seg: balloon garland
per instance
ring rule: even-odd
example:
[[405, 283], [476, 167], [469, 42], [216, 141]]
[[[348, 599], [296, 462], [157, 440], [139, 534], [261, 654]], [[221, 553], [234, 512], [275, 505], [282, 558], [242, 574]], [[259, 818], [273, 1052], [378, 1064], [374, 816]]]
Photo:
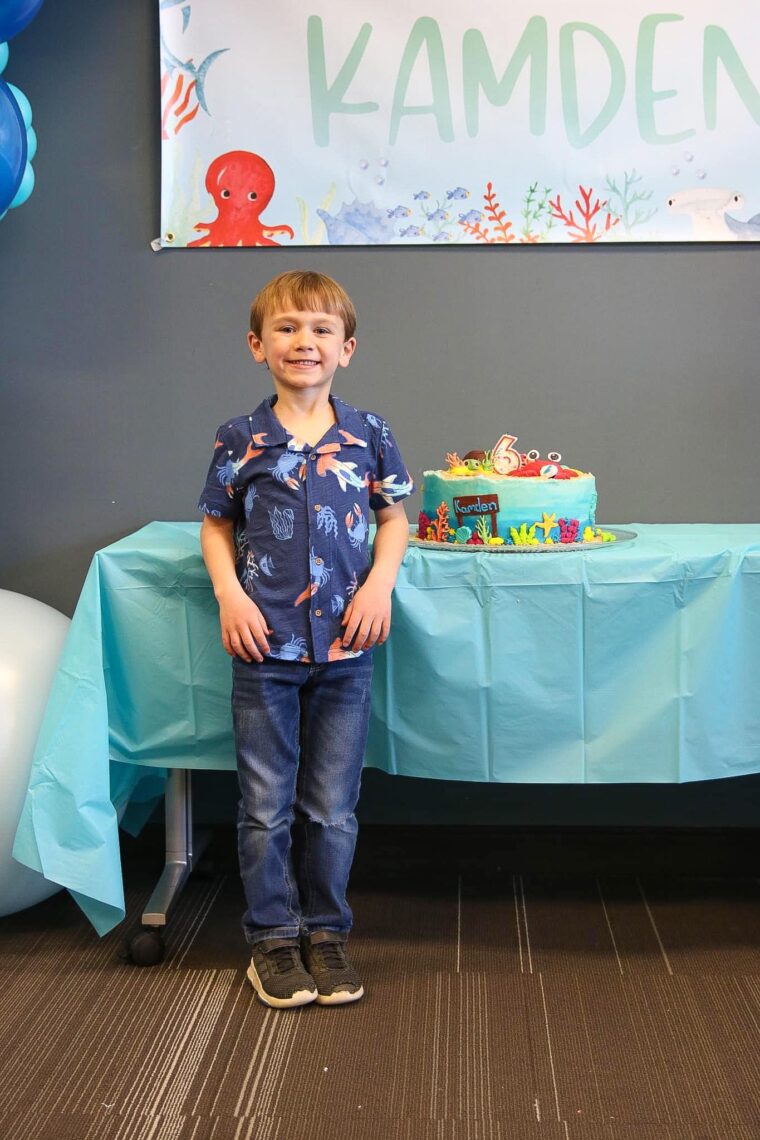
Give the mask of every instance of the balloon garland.
[[[32, 122], [32, 110], [28, 99], [20, 89], [0, 77], [0, 220], [8, 210], [22, 205], [29, 197], [34, 187], [35, 175], [31, 164], [36, 152], [37, 142]], [[25, 28], [40, 10], [43, 0], [0, 0], [0, 76], [2, 76], [9, 59], [8, 41]]]

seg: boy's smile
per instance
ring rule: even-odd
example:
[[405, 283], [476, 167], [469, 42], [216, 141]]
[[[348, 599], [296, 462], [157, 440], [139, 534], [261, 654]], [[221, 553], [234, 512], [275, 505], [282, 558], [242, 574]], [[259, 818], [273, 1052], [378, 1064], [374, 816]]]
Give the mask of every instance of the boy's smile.
[[323, 388], [328, 391], [337, 368], [347, 366], [356, 344], [355, 338], [346, 339], [342, 318], [334, 313], [288, 310], [265, 315], [260, 337], [251, 331], [248, 335], [250, 350], [258, 363], [267, 363], [276, 387], [280, 385], [292, 391], [312, 391]]

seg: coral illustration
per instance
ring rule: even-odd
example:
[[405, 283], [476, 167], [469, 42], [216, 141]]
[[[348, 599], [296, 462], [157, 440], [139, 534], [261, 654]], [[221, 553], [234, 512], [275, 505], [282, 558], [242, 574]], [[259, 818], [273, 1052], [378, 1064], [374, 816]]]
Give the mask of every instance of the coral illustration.
[[516, 240], [516, 235], [509, 232], [512, 228], [512, 223], [508, 220], [505, 212], [496, 198], [492, 183], [488, 182], [483, 196], [486, 204], [485, 212], [489, 221], [493, 224], [494, 233], [486, 226], [481, 225], [481, 221], [460, 220], [460, 224], [464, 230], [478, 241], [490, 244], [506, 244]]
[[642, 182], [642, 176], [637, 174], [635, 168], [630, 173], [624, 170], [622, 189], [618, 186], [617, 182], [607, 175], [606, 180], [606, 186], [611, 198], [618, 198], [617, 212], [626, 233], [630, 233], [635, 227], [647, 223], [657, 212], [657, 206], [645, 210], [637, 208], [638, 204], [650, 201], [654, 192], [650, 191], [645, 192], [633, 189], [635, 185]]
[[571, 520], [559, 519], [560, 537], [560, 543], [574, 543], [578, 541], [579, 524], [579, 520], [575, 519], [569, 519]]
[[435, 541], [444, 542], [448, 541], [449, 527], [449, 518], [448, 507], [443, 500], [436, 511], [436, 521], [434, 525]]
[[429, 531], [431, 527], [431, 520], [424, 512], [420, 512], [418, 520], [418, 537], [421, 541], [427, 539]]
[[561, 198], [558, 193], [556, 200], [549, 199], [552, 216], [563, 223], [570, 232], [570, 241], [575, 243], [600, 241], [620, 221], [619, 217], [607, 210], [603, 225], [601, 217], [594, 221], [602, 210], [606, 209], [608, 204], [606, 200], [602, 202], [597, 198], [592, 205], [593, 188], [585, 189], [579, 184], [580, 200], [576, 199], [574, 204], [580, 217], [577, 221], [572, 209], [567, 214], [561, 204]]
[[487, 544], [491, 537], [490, 523], [484, 515], [478, 517], [476, 524], [476, 534], [483, 544]]

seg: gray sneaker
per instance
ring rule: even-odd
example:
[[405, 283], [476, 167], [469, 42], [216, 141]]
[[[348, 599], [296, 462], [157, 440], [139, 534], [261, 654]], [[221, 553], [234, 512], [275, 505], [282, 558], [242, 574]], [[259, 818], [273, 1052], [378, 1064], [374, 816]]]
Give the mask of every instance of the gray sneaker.
[[252, 957], [247, 972], [247, 977], [263, 1003], [273, 1008], [289, 1008], [313, 1002], [318, 996], [314, 980], [304, 967], [301, 957], [297, 938], [276, 938], [258, 942], [252, 945]]
[[346, 934], [330, 931], [316, 931], [303, 938], [301, 942], [302, 958], [317, 987], [316, 1003], [324, 1005], [341, 1004], [357, 1001], [364, 995], [364, 989], [359, 976], [347, 957], [345, 950]]

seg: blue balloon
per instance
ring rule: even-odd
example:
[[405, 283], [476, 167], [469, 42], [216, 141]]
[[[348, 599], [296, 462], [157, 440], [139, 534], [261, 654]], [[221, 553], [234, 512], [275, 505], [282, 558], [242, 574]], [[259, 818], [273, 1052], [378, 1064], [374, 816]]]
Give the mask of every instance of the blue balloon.
[[0, 79], [0, 213], [4, 212], [14, 200], [18, 192], [27, 167], [27, 132], [22, 113], [8, 84]]
[[7, 43], [0, 43], [0, 73], [1, 75], [9, 59], [9, 51]]
[[11, 83], [7, 84], [20, 110], [25, 127], [27, 130], [31, 127], [32, 119], [32, 110], [31, 105], [26, 95], [17, 87]]
[[37, 14], [42, 6], [43, 0], [0, 0], [0, 42], [9, 40], [25, 28]]
[[9, 208], [14, 208], [24, 204], [31, 194], [35, 184], [35, 177], [33, 168], [31, 164], [27, 162], [19, 187], [13, 199], [10, 203]]

